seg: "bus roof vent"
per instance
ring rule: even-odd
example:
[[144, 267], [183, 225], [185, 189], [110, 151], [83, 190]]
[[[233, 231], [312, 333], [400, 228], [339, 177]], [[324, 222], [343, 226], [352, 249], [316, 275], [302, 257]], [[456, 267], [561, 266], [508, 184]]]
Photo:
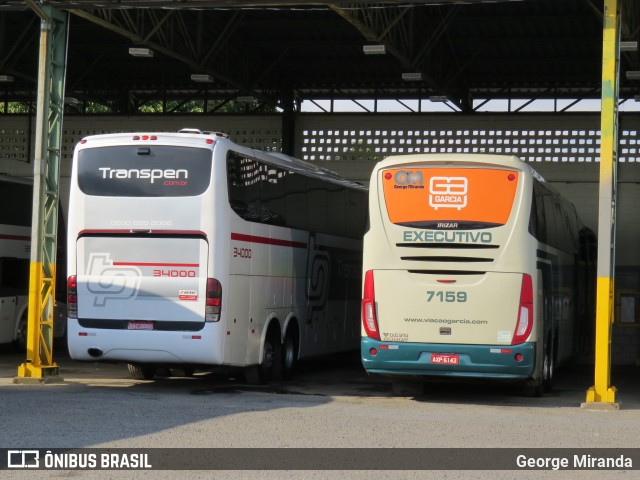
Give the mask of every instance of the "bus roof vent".
[[222, 132], [209, 131], [207, 132], [202, 132], [204, 133], [215, 136], [217, 136], [228, 139], [229, 137], [230, 136], [226, 133]]
[[228, 134], [223, 132], [209, 131], [202, 130], [193, 128], [184, 128], [180, 130], [179, 129], [178, 133], [199, 134], [216, 136], [227, 139], [230, 138]]

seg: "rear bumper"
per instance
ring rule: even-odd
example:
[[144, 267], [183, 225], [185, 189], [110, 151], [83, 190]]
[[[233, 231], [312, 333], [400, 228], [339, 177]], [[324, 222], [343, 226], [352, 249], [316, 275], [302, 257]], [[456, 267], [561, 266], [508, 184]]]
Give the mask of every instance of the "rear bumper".
[[[535, 368], [535, 343], [527, 343], [515, 346], [493, 345], [467, 345], [416, 343], [397, 343], [381, 342], [364, 336], [361, 340], [361, 357], [364, 368], [369, 373], [396, 375], [459, 377], [491, 378], [500, 379], [526, 379], [532, 376]], [[457, 354], [460, 362], [456, 365], [432, 364], [431, 353]], [[517, 354], [523, 355], [520, 361], [515, 358]], [[372, 348], [376, 350], [375, 356], [371, 352]]]
[[[80, 326], [77, 319], [68, 319], [67, 327], [68, 331], [67, 343], [71, 359], [85, 361], [107, 361], [135, 363], [178, 364], [221, 365], [223, 361], [223, 351], [219, 339], [225, 337], [219, 333], [223, 326], [219, 323], [205, 323], [205, 327], [196, 332], [184, 331], [150, 331], [86, 328]], [[95, 357], [96, 349], [102, 353]], [[89, 354], [90, 349], [95, 355]]]

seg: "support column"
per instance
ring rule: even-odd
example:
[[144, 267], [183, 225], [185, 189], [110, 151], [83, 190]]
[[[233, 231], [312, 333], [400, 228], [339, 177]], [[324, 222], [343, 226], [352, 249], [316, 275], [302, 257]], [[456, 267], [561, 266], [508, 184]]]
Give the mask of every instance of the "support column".
[[295, 145], [296, 119], [297, 109], [294, 100], [293, 90], [290, 88], [283, 90], [282, 98], [283, 102], [282, 125], [282, 153], [292, 156], [295, 156]]
[[25, 363], [18, 367], [18, 376], [14, 378], [14, 383], [30, 383], [60, 380], [58, 367], [53, 360], [53, 326], [55, 295], [57, 222], [59, 199], [59, 169], [61, 150], [62, 122], [64, 102], [64, 84], [66, 65], [68, 26], [68, 14], [52, 8], [28, 2], [41, 19], [41, 27], [37, 103], [32, 226], [27, 348]]
[[597, 283], [595, 345], [595, 360], [594, 385], [587, 392], [584, 408], [619, 408], [616, 402], [616, 388], [610, 385], [611, 355], [611, 333], [614, 316], [615, 225], [617, 178], [617, 124], [619, 45], [619, 27], [620, 21], [617, 0], [604, 0], [603, 56], [602, 61], [602, 94], [599, 196]]

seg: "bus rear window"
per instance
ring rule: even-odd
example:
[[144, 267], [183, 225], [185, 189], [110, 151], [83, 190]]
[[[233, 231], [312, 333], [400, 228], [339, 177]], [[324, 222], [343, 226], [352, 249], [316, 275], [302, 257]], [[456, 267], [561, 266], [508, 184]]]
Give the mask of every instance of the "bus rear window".
[[496, 227], [506, 224], [511, 212], [519, 177], [518, 172], [511, 170], [480, 168], [412, 168], [408, 169], [388, 169], [381, 172], [385, 202], [390, 221], [395, 224], [414, 228], [437, 229], [472, 229]]
[[212, 152], [208, 149], [178, 146], [143, 146], [129, 145], [83, 149], [79, 151], [77, 161], [78, 181], [80, 190], [87, 195], [121, 197], [171, 197], [194, 196], [202, 194], [208, 188], [211, 172]]

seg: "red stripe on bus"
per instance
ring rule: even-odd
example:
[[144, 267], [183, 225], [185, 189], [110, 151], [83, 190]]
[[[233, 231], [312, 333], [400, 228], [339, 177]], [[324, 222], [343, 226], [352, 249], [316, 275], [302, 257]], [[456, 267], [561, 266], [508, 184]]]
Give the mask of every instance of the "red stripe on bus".
[[288, 247], [297, 248], [307, 248], [307, 244], [303, 242], [299, 242], [272, 238], [249, 235], [242, 234], [236, 233], [231, 233], [231, 239], [245, 242], [271, 245]]
[[32, 237], [28, 236], [14, 235], [4, 234], [0, 234], [0, 239], [7, 240], [21, 240], [30, 241]]
[[201, 265], [197, 264], [173, 263], [166, 263], [144, 262], [113, 262], [113, 266], [146, 266], [169, 267], [195, 267], [197, 268]]

